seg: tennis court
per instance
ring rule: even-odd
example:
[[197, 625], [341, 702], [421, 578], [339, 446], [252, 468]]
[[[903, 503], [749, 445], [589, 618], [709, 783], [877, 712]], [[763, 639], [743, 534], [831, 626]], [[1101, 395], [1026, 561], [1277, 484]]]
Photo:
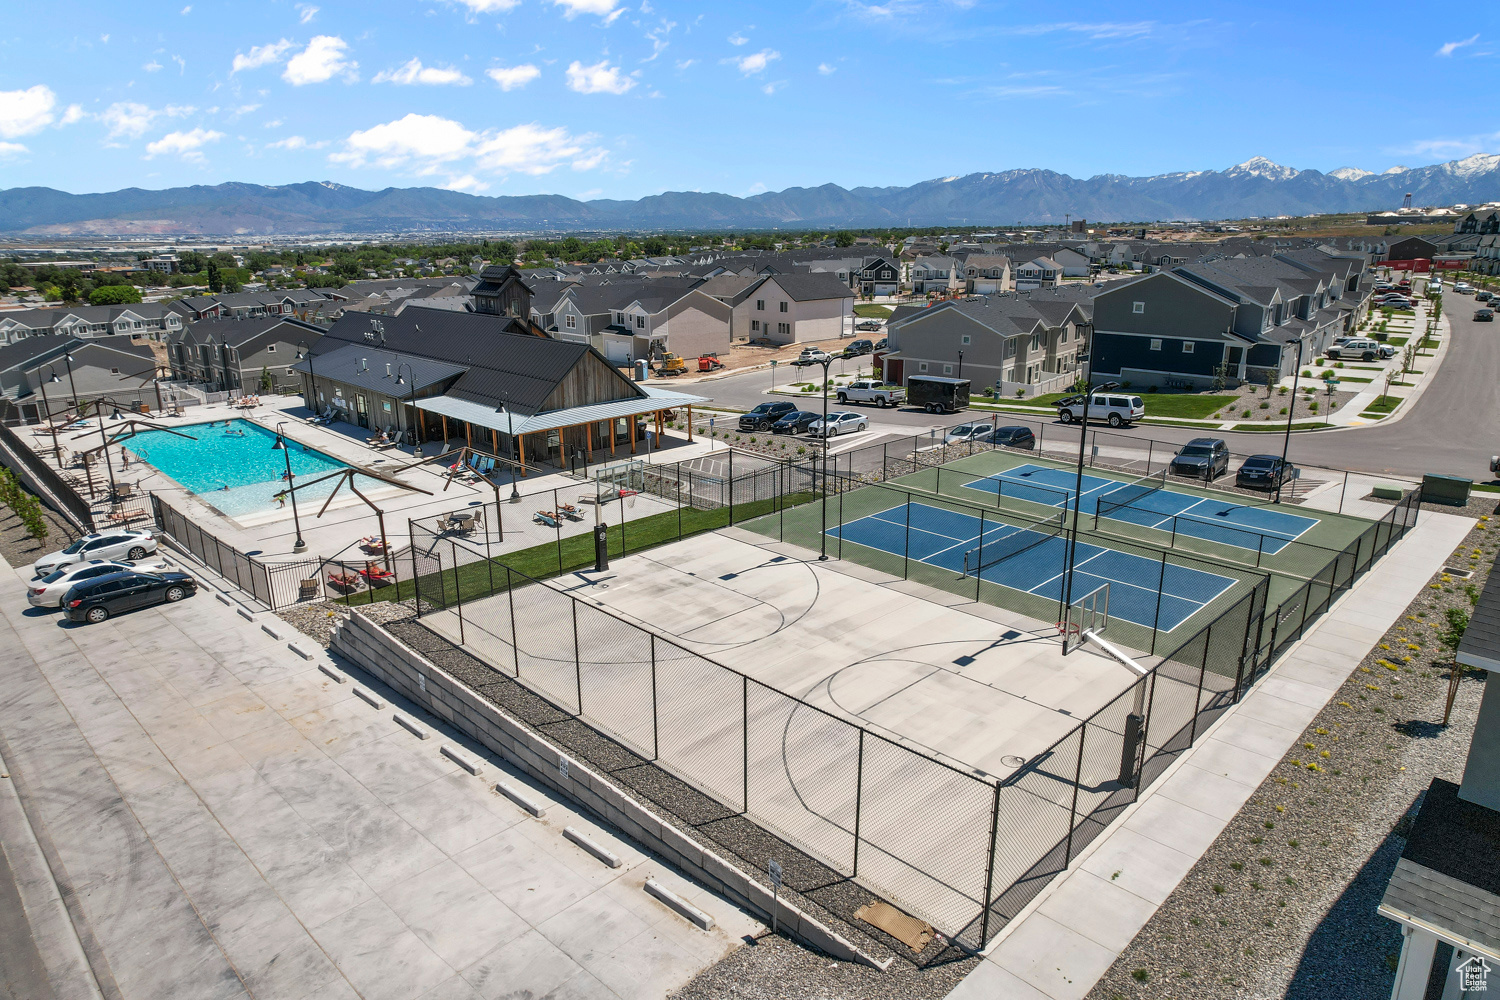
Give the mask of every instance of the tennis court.
[[[827, 531], [834, 537], [979, 579], [1028, 594], [1060, 601], [1063, 592], [1066, 549], [1061, 516], [1041, 526], [1018, 526], [991, 514], [981, 517], [915, 502], [861, 517]], [[1169, 633], [1236, 584], [1236, 579], [1079, 541], [1075, 558], [1073, 597], [1077, 599], [1108, 582], [1110, 616]]]
[[[1277, 553], [1318, 524], [1318, 520], [1260, 506], [1238, 504], [1220, 497], [1203, 497], [1166, 489], [1164, 472], [1133, 483], [1085, 474], [1080, 499], [1080, 514], [1097, 514], [1102, 517], [1269, 554]], [[967, 482], [963, 486], [992, 498], [1003, 496], [1058, 507], [1071, 506], [1077, 474], [1064, 469], [1028, 464]]]

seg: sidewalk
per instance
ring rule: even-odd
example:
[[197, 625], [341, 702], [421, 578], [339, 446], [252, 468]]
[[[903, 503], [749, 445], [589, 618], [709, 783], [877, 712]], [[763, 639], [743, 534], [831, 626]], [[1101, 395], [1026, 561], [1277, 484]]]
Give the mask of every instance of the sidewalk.
[[950, 1000], [1079, 1000], [1089, 991], [1238, 812], [1352, 670], [1416, 596], [1474, 524], [1471, 518], [1422, 512], [1417, 526], [1289, 651], [1239, 705], [1229, 711], [1106, 831], [996, 937], [983, 962], [949, 996]]

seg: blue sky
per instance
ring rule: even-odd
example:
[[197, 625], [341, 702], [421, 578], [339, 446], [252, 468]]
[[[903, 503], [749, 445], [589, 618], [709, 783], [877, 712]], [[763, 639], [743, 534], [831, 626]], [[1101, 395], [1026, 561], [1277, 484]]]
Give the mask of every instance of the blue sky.
[[746, 194], [795, 186], [904, 185], [939, 176], [1040, 166], [1079, 176], [1224, 168], [1259, 154], [1296, 168], [1415, 166], [1500, 149], [1500, 109], [1481, 98], [1500, 63], [1500, 6], [1301, 2], [1010, 3], [985, 0], [806, 0], [794, 3], [708, 3], [673, 0], [293, 0], [97, 3], [61, 1], [35, 17], [10, 17], [0, 47], [0, 187], [43, 185], [76, 192], [242, 181], [272, 184], [325, 179], [363, 188], [428, 185], [492, 194], [555, 193], [584, 198], [635, 198], [671, 189]]

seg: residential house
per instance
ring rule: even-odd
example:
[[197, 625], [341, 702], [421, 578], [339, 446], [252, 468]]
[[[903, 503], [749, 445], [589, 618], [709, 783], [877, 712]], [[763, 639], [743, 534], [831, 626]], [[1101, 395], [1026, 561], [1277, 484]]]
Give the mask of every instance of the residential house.
[[1474, 212], [1470, 212], [1457, 221], [1454, 228], [1454, 233], [1486, 235], [1500, 234], [1500, 212], [1488, 210], [1481, 210]]
[[1062, 276], [1062, 266], [1049, 257], [1038, 257], [1017, 266], [1015, 270], [1015, 288], [1019, 291], [1028, 291], [1040, 288], [1052, 288], [1058, 285]]
[[766, 277], [746, 293], [735, 308], [734, 329], [742, 329], [747, 324], [750, 339], [782, 344], [831, 340], [852, 335], [854, 328], [854, 292], [830, 273], [807, 273], [803, 274], [779, 274]]
[[1030, 295], [1005, 294], [948, 301], [899, 316], [893, 315], [886, 326], [890, 352], [882, 360], [886, 380], [901, 383], [912, 376], [924, 374], [968, 378], [975, 387], [996, 386], [1003, 396], [1030, 395], [1059, 390], [1074, 382], [1082, 369], [1078, 356], [1087, 352], [1091, 330], [1090, 311], [1083, 296], [1040, 292]]
[[7, 424], [39, 422], [51, 414], [64, 414], [80, 400], [98, 401], [106, 407], [137, 408], [137, 401], [153, 401], [151, 379], [158, 369], [150, 344], [129, 336], [98, 336], [85, 339], [55, 334], [26, 338], [0, 348], [0, 412]]
[[[324, 332], [322, 328], [287, 316], [276, 315], [241, 319], [207, 319], [191, 324], [168, 343], [168, 359], [174, 380], [211, 387], [211, 391], [229, 391], [237, 393], [297, 392], [301, 379], [290, 370], [297, 359], [315, 345]], [[267, 378], [270, 382], [269, 389], [263, 384]]]
[[62, 334], [79, 337], [99, 337], [133, 335], [142, 339], [159, 340], [180, 330], [184, 323], [180, 314], [159, 303], [138, 303], [128, 305], [106, 306], [82, 306], [13, 311], [0, 314], [0, 344], [8, 344], [27, 337], [54, 334]]
[[1013, 287], [1012, 262], [1009, 256], [1002, 254], [987, 254], [975, 253], [966, 255], [963, 259], [964, 289], [969, 293], [986, 295], [1007, 291]]
[[1489, 234], [1480, 237], [1479, 242], [1475, 249], [1475, 256], [1471, 264], [1471, 268], [1481, 274], [1490, 275], [1500, 274], [1500, 234]]
[[916, 257], [911, 263], [909, 270], [909, 282], [914, 294], [920, 295], [935, 294], [951, 295], [963, 287], [964, 277], [963, 264], [957, 258], [946, 255], [924, 255]]

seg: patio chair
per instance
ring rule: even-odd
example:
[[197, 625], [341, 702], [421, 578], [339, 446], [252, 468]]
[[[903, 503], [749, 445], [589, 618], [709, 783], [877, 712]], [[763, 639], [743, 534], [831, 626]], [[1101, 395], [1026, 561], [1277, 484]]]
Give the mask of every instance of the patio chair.
[[539, 510], [534, 515], [534, 520], [549, 527], [558, 527], [558, 516], [555, 512]]

